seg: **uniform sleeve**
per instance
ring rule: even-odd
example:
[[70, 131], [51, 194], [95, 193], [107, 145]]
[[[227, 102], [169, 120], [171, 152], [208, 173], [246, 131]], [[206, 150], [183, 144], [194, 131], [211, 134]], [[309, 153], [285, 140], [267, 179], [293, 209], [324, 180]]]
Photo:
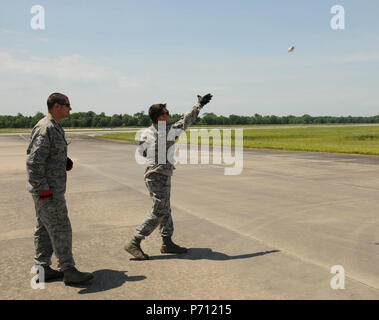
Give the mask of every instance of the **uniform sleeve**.
[[155, 140], [154, 133], [149, 129], [151, 128], [148, 128], [144, 130], [139, 138], [139, 145], [137, 150], [141, 157], [147, 157], [147, 152], [150, 151], [150, 152], [154, 152], [155, 148]]
[[146, 148], [144, 144], [145, 144], [145, 141], [139, 141], [139, 144], [137, 149], [140, 156], [145, 157], [147, 156]]
[[27, 154], [27, 159], [26, 164], [29, 182], [33, 188], [35, 192], [39, 194], [45, 191], [49, 190], [46, 177], [46, 168], [45, 164], [50, 152], [50, 139], [46, 129], [44, 132], [37, 131], [36, 133], [32, 134], [31, 142], [28, 149]]
[[172, 128], [177, 129], [185, 130], [196, 120], [198, 115], [200, 111], [200, 106], [197, 104], [184, 114], [182, 118], [172, 125]]

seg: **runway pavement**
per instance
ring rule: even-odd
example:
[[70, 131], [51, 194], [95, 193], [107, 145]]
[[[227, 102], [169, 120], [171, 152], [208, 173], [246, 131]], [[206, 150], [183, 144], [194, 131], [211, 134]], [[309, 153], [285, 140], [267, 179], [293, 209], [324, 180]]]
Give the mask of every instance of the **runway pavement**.
[[[160, 255], [160, 238], [157, 230], [141, 245], [152, 258], [148, 261], [133, 261], [123, 249], [124, 241], [129, 239], [151, 205], [143, 180], [144, 167], [136, 163], [134, 155], [136, 148], [134, 144], [96, 139], [85, 134], [68, 134], [70, 158], [74, 160], [74, 169], [69, 173], [66, 197], [73, 231], [73, 253], [79, 270], [94, 272], [95, 277], [91, 284], [77, 287], [65, 286], [62, 281], [47, 283], [44, 289], [31, 289], [34, 248], [33, 239], [35, 216], [33, 202], [26, 190], [25, 159], [28, 135], [0, 135], [0, 179], [1, 183], [0, 204], [0, 299], [297, 299], [379, 299], [379, 156], [276, 151], [272, 150], [245, 150], [244, 165], [241, 175], [224, 176], [224, 165], [178, 165], [172, 180], [172, 210], [175, 228], [174, 241], [190, 248], [189, 253], [182, 255]], [[331, 289], [331, 281], [335, 274], [330, 272], [334, 265], [342, 266], [345, 273], [344, 289]]]

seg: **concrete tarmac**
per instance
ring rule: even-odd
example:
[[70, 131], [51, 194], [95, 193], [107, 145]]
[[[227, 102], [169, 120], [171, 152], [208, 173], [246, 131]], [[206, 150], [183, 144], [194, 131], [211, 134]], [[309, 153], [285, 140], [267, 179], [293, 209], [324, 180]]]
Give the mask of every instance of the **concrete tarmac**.
[[[69, 171], [66, 198], [73, 231], [73, 255], [79, 270], [93, 272], [95, 276], [91, 284], [79, 286], [65, 286], [62, 281], [46, 283], [44, 289], [31, 289], [34, 249], [33, 238], [35, 214], [32, 198], [26, 191], [25, 159], [28, 135], [0, 135], [0, 179], [1, 183], [0, 204], [0, 299], [247, 299], [379, 299], [379, 156], [277, 151], [273, 150], [244, 150], [244, 169], [240, 175], [224, 176], [224, 165], [178, 165], [172, 180], [172, 212], [175, 226], [174, 241], [191, 249], [185, 255], [161, 255], [160, 250], [160, 238], [158, 230], [142, 243], [142, 248], [152, 258], [147, 261], [133, 261], [123, 248], [124, 242], [130, 239], [137, 225], [141, 223], [151, 204], [143, 179], [144, 167], [135, 162], [136, 144], [95, 139], [85, 134], [68, 134], [69, 156], [74, 162], [74, 169]], [[336, 275], [330, 271], [337, 265], [343, 267], [344, 282], [337, 282], [345, 289], [331, 289]], [[55, 256], [52, 267], [56, 267]]]

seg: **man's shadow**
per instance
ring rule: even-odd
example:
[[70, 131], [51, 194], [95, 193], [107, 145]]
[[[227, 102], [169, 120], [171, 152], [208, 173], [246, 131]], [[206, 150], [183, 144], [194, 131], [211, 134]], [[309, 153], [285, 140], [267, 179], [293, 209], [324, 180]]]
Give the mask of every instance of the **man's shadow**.
[[128, 271], [118, 271], [106, 269], [98, 270], [92, 273], [95, 277], [86, 284], [76, 285], [68, 285], [77, 288], [83, 288], [77, 294], [86, 294], [107, 291], [115, 288], [120, 287], [127, 281], [141, 281], [147, 278], [144, 276], [127, 276], [125, 273]]
[[154, 260], [177, 259], [200, 260], [204, 259], [209, 260], [222, 261], [238, 259], [243, 259], [252, 258], [264, 255], [273, 253], [280, 252], [280, 250], [274, 250], [240, 255], [230, 256], [226, 254], [218, 252], [213, 251], [209, 248], [190, 248], [187, 253], [183, 254], [162, 255], [156, 256], [150, 256], [150, 260]]

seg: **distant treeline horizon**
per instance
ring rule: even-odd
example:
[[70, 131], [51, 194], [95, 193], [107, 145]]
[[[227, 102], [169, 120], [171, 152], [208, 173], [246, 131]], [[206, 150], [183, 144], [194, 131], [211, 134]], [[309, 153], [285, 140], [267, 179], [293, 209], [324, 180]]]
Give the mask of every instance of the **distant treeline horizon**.
[[[272, 124], [317, 124], [342, 123], [346, 124], [353, 123], [379, 123], [379, 115], [367, 117], [359, 116], [311, 116], [307, 114], [301, 116], [287, 115], [289, 116], [261, 115], [256, 113], [252, 116], [228, 115], [230, 116], [218, 116], [213, 113], [205, 113], [196, 120], [195, 125], [249, 125]], [[62, 119], [61, 124], [65, 127], [92, 127], [96, 128], [111, 127], [149, 126], [152, 122], [148, 115], [142, 111], [132, 115], [126, 114], [115, 114], [111, 116], [107, 116], [104, 112], [97, 114], [91, 110], [87, 112], [82, 112], [72, 113], [69, 118]], [[36, 123], [46, 115], [38, 111], [34, 116], [23, 116], [20, 112], [15, 116], [0, 115], [0, 128], [33, 128]], [[182, 114], [173, 114], [171, 117], [171, 123], [175, 122], [181, 118]]]

